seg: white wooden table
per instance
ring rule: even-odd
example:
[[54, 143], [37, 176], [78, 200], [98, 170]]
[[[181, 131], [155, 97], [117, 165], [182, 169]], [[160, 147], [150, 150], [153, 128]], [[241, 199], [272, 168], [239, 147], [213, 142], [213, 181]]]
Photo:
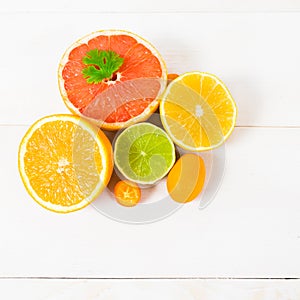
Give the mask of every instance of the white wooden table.
[[[240, 1], [236, 0], [134, 1], [81, 1], [53, 0], [46, 3], [36, 0], [19, 1], [13, 0], [0, 2], [0, 29], [1, 33], [0, 68], [1, 87], [0, 134], [1, 141], [0, 156], [1, 205], [0, 214], [1, 241], [0, 246], [0, 299], [162, 299], [300, 299], [300, 115], [300, 0], [270, 0]], [[193, 202], [166, 219], [152, 224], [136, 226], [115, 222], [101, 215], [92, 207], [67, 215], [54, 214], [39, 207], [26, 193], [18, 174], [17, 163], [17, 151], [20, 140], [30, 124], [44, 115], [67, 112], [58, 92], [56, 72], [59, 59], [67, 46], [80, 37], [95, 30], [108, 28], [127, 29], [143, 36], [153, 43], [165, 58], [170, 73], [197, 70], [215, 73], [227, 84], [237, 103], [239, 112], [236, 129], [226, 144], [226, 169], [223, 182], [212, 204], [202, 211]]]

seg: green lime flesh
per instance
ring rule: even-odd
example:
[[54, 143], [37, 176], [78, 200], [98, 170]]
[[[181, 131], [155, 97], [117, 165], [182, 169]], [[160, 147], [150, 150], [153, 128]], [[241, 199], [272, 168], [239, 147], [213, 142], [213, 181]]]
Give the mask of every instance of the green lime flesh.
[[175, 161], [175, 149], [173, 143], [169, 137], [161, 128], [149, 123], [140, 123], [131, 126], [123, 131], [116, 139], [114, 150], [114, 157], [116, 166], [123, 176], [132, 181], [145, 184], [152, 184], [163, 178], [168, 173]]

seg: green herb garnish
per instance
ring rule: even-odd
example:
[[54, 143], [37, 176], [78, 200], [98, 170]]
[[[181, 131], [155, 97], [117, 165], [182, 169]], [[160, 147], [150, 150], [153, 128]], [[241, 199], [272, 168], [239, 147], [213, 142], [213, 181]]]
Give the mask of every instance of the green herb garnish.
[[82, 70], [82, 74], [89, 84], [95, 83], [96, 84], [101, 82], [104, 79], [110, 80], [115, 72], [121, 67], [125, 59], [121, 57], [113, 51], [107, 51], [94, 49], [89, 51], [88, 51], [82, 60], [87, 67]]

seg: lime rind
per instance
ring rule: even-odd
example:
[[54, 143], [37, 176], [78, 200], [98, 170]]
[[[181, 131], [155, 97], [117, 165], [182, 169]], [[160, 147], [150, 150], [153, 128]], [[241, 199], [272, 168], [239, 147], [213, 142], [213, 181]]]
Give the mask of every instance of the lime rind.
[[149, 123], [138, 123], [124, 130], [117, 138], [115, 142], [114, 155], [115, 164], [122, 175], [126, 178], [132, 181], [143, 184], [152, 184], [160, 180], [168, 173], [175, 162], [175, 148], [173, 142], [165, 132], [161, 128]]

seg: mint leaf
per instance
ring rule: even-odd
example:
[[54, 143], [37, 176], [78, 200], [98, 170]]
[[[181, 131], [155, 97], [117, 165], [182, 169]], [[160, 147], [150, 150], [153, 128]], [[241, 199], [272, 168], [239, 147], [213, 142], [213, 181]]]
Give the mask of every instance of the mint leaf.
[[108, 51], [101, 50], [97, 49], [92, 50], [88, 51], [82, 60], [87, 67], [82, 70], [82, 74], [89, 84], [96, 84], [100, 82], [105, 79], [110, 80], [113, 75], [113, 73], [117, 71], [122, 65], [125, 59], [121, 57], [113, 51], [108, 50]]

